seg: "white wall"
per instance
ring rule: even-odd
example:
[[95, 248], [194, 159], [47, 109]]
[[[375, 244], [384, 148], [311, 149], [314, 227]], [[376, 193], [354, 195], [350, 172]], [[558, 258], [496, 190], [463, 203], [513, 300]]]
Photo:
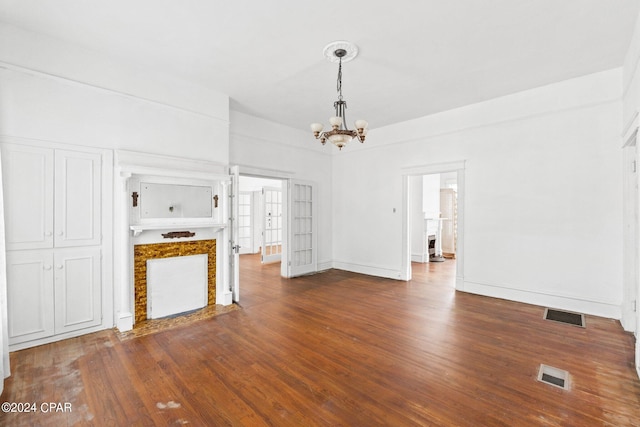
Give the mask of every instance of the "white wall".
[[240, 191], [261, 191], [265, 187], [269, 187], [282, 188], [282, 180], [278, 180], [262, 178], [258, 177], [246, 176], [240, 176], [239, 183], [239, 187]]
[[23, 70], [0, 68], [0, 133], [5, 136], [17, 136], [23, 138], [60, 142], [77, 145], [113, 149], [120, 149], [214, 161], [226, 163], [228, 155], [227, 123], [211, 117], [93, 87], [47, 76], [35, 74]]
[[228, 96], [210, 89], [166, 74], [160, 68], [146, 68], [141, 64], [135, 64], [127, 58], [107, 55], [86, 49], [76, 44], [72, 44], [31, 32], [0, 22], [0, 62], [13, 65], [78, 82], [83, 82], [93, 87], [107, 89], [123, 94], [189, 111], [203, 114], [228, 121]]
[[332, 181], [331, 153], [334, 147], [323, 146], [309, 133], [234, 111], [230, 111], [230, 165], [240, 165], [240, 173], [251, 171], [267, 177], [290, 178], [315, 182], [317, 186], [318, 224], [318, 265], [321, 270], [332, 266], [332, 232], [332, 201], [331, 197]]
[[520, 93], [478, 104], [371, 131], [364, 146], [352, 146], [333, 159], [334, 257], [339, 268], [396, 278], [402, 277], [402, 202], [402, 177], [406, 170], [416, 166], [465, 161], [465, 238], [463, 290], [499, 297], [619, 318], [622, 298], [620, 128], [622, 71], [616, 69]]
[[156, 70], [142, 70], [115, 58], [109, 58], [81, 48], [0, 23], [0, 135], [111, 149], [121, 149], [212, 161], [226, 164], [228, 160], [228, 96], [167, 76]]

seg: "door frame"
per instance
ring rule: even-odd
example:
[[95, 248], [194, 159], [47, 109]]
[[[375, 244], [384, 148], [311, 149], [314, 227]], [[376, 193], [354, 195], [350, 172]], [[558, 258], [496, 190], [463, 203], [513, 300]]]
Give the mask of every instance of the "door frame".
[[239, 166], [232, 166], [228, 169], [231, 180], [229, 215], [229, 270], [230, 278], [229, 283], [233, 302], [239, 302], [240, 296], [239, 265], [238, 222], [239, 182]]
[[402, 280], [411, 280], [412, 276], [411, 265], [411, 245], [409, 209], [410, 205], [409, 190], [409, 177], [435, 174], [451, 172], [457, 172], [457, 233], [456, 264], [456, 281], [455, 286], [457, 290], [464, 290], [464, 246], [465, 236], [464, 232], [465, 216], [465, 160], [452, 162], [428, 164], [403, 168], [402, 173], [402, 201], [403, 205], [402, 226], [402, 243], [401, 268]]
[[638, 132], [637, 127], [626, 140], [623, 146], [623, 220], [624, 228], [623, 255], [623, 276], [624, 280], [623, 295], [623, 302], [621, 308], [621, 322], [624, 329], [637, 334], [640, 317], [638, 317], [636, 307], [640, 284], [639, 275], [640, 266], [639, 261], [640, 252], [638, 248], [639, 242], [639, 226], [638, 221], [639, 203], [637, 167], [637, 145], [636, 141]]
[[[269, 179], [282, 181], [283, 213], [283, 224], [287, 224], [287, 209], [285, 208], [288, 198], [288, 182], [293, 178], [294, 173], [290, 172], [259, 168], [245, 165], [234, 165], [230, 167], [238, 167], [239, 176], [245, 176]], [[290, 238], [290, 231], [288, 225], [283, 232], [283, 240], [282, 244], [283, 258], [281, 262], [281, 277], [287, 277], [287, 268], [284, 256], [288, 242]]]
[[638, 113], [623, 134], [622, 142], [623, 192], [623, 220], [624, 234], [633, 233], [633, 237], [628, 240], [623, 240], [623, 299], [621, 307], [621, 322], [624, 329], [633, 332], [635, 337], [635, 352], [634, 357], [636, 373], [640, 378], [640, 341], [639, 337], [640, 329], [640, 311], [638, 307], [638, 298], [640, 294], [640, 225], [638, 217], [640, 210], [640, 193], [638, 172], [640, 156], [638, 152]]

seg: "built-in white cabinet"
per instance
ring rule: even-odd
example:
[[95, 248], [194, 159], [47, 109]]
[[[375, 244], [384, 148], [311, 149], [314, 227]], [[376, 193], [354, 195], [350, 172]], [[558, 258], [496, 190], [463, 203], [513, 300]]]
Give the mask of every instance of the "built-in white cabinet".
[[100, 200], [101, 156], [97, 153], [88, 153], [65, 150], [57, 150], [11, 144], [5, 144], [2, 148], [5, 207], [5, 219], [8, 225], [6, 236], [7, 250], [15, 250], [96, 245], [100, 245]]
[[99, 325], [101, 321], [101, 284], [100, 247], [63, 249], [59, 251], [43, 250], [11, 251], [7, 254], [7, 268], [8, 290], [7, 288], [9, 336], [11, 344], [16, 344]]
[[6, 232], [6, 250], [14, 250], [48, 248], [53, 248], [54, 159], [54, 150], [10, 144], [2, 144], [2, 160]]
[[51, 336], [55, 333], [54, 300], [53, 251], [8, 251], [7, 256], [7, 282], [8, 332], [10, 343], [14, 344], [22, 342]]
[[101, 155], [94, 153], [86, 153], [62, 150], [55, 150], [54, 191], [54, 247], [69, 247], [99, 245], [101, 241], [100, 205], [101, 201], [100, 193], [101, 187]]
[[16, 344], [36, 340], [100, 325], [102, 317], [101, 285], [101, 199], [102, 157], [100, 153], [38, 147], [16, 144], [1, 144], [6, 229], [9, 344]]
[[101, 252], [99, 247], [85, 247], [81, 248], [71, 248], [55, 251], [53, 266], [54, 288], [55, 325], [55, 333], [60, 334], [99, 325], [101, 321]]

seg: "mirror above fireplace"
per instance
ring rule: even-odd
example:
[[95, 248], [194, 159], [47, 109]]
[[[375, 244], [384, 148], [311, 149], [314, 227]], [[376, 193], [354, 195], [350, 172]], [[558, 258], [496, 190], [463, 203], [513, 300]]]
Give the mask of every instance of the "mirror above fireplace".
[[140, 219], [179, 218], [212, 218], [215, 201], [212, 186], [196, 185], [184, 185], [141, 182], [140, 187], [139, 201], [140, 207]]

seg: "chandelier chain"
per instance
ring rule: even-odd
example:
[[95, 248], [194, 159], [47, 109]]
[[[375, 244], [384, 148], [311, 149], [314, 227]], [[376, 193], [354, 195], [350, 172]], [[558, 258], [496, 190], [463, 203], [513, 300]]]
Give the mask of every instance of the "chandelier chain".
[[342, 93], [342, 58], [339, 58], [339, 66], [337, 82], [337, 86], [338, 98], [341, 102], [343, 98]]

